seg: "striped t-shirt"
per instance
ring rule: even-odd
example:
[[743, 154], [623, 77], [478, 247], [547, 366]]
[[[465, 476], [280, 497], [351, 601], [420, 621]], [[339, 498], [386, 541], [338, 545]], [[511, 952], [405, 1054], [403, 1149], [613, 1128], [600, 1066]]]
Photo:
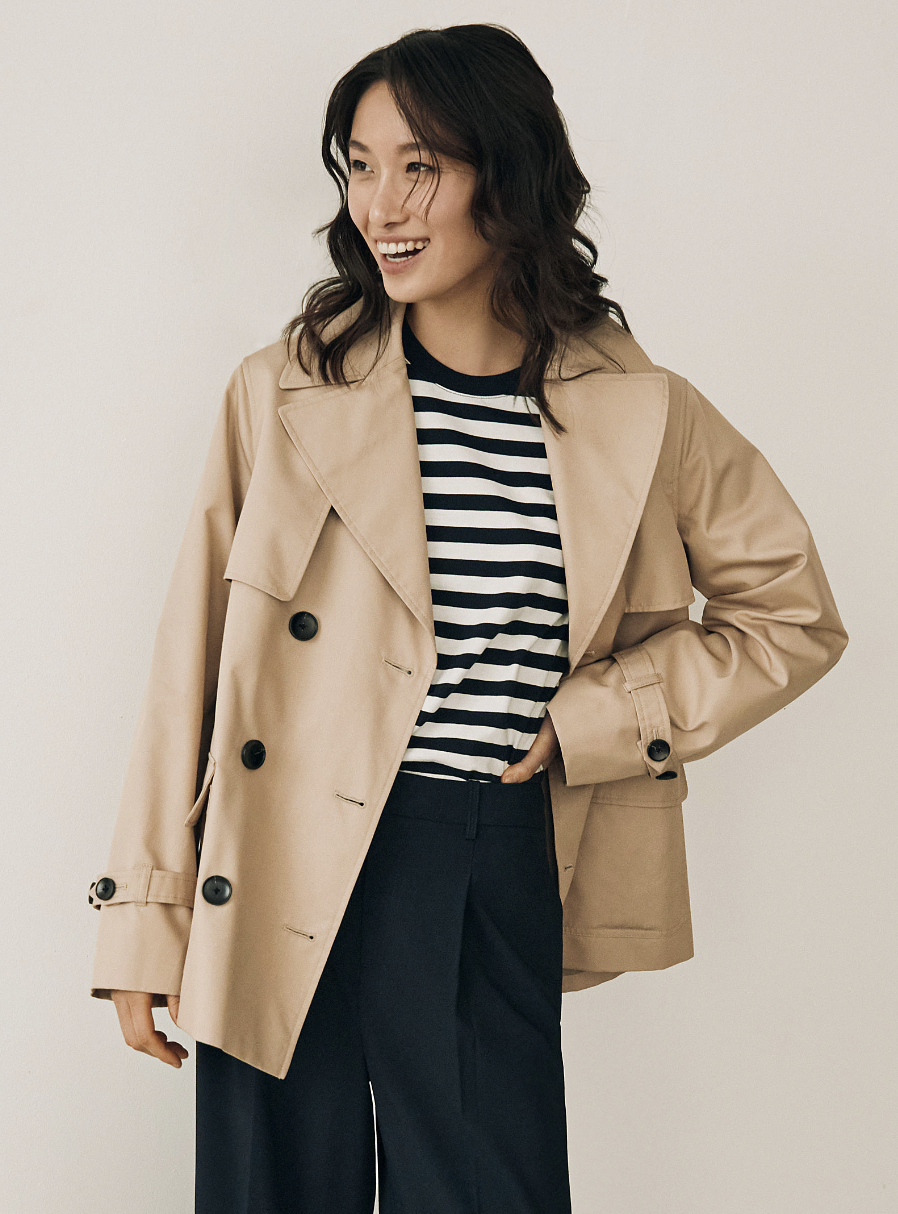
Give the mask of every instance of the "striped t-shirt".
[[521, 760], [530, 747], [567, 664], [568, 624], [566, 583], [553, 492], [537, 407], [531, 399], [515, 396], [520, 369], [488, 376], [470, 376], [445, 367], [425, 350], [405, 320], [402, 333], [417, 430], [438, 661], [436, 671], [399, 769], [444, 779], [498, 781], [506, 767]]

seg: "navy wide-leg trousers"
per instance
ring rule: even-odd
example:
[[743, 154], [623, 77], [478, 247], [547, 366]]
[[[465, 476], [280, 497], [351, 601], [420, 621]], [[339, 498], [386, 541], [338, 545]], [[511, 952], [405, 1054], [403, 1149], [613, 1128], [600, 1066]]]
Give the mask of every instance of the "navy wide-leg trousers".
[[278, 1079], [204, 1042], [196, 1045], [196, 1214], [372, 1214], [377, 1191], [379, 1214], [571, 1214], [561, 1041], [562, 917], [545, 772], [522, 784], [439, 779], [398, 771], [299, 1036], [286, 1078]]

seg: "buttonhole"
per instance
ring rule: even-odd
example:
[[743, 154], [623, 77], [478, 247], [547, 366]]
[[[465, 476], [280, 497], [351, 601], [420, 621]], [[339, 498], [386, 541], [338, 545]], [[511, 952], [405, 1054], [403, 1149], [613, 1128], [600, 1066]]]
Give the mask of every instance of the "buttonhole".
[[412, 675], [413, 671], [398, 664], [392, 661], [388, 658], [384, 656], [381, 660], [385, 663], [396, 669], [400, 670], [408, 675]]
[[284, 928], [289, 931], [303, 936], [311, 940], [315, 938], [313, 935], [291, 926], [285, 922]]
[[348, 801], [360, 806], [364, 806], [365, 802], [356, 799], [348, 796], [341, 793], [337, 790], [335, 790], [334, 795], [346, 801]]

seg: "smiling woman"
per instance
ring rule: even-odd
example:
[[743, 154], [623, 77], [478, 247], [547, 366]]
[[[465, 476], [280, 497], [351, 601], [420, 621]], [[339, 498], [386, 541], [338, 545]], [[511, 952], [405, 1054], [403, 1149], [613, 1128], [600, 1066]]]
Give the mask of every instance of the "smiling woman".
[[[711, 753], [800, 696], [838, 660], [847, 639], [806, 520], [764, 457], [687, 379], [649, 360], [595, 270], [596, 248], [576, 227], [588, 194], [547, 78], [519, 38], [497, 25], [414, 31], [365, 57], [339, 80], [327, 105], [322, 154], [341, 196], [326, 236], [336, 275], [314, 285], [279, 340], [244, 357], [228, 384], [163, 611], [107, 867], [90, 886], [101, 920], [91, 994], [114, 1000], [127, 1043], [178, 1067], [187, 1051], [153, 1028], [152, 1007], [165, 1005], [196, 1042], [196, 1214], [369, 1214], [377, 1197], [383, 1214], [571, 1214], [560, 996], [636, 971], [661, 970], [693, 956], [683, 822], [684, 764]], [[694, 587], [706, 598], [700, 623], [688, 616]]]

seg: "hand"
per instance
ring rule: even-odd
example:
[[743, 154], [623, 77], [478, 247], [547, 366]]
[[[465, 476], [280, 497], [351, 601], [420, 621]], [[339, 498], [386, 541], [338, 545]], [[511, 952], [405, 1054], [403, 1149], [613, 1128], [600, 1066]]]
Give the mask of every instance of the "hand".
[[506, 783], [521, 782], [530, 779], [540, 767], [547, 768], [559, 750], [559, 743], [551, 717], [547, 710], [541, 723], [538, 733], [525, 757], [515, 764], [507, 766], [501, 777], [501, 782]]
[[[116, 1008], [125, 1042], [131, 1047], [180, 1069], [183, 1059], [189, 1056], [185, 1047], [176, 1041], [169, 1042], [165, 1034], [155, 1028], [152, 1009], [152, 993], [122, 990], [113, 990], [110, 995]], [[168, 1010], [173, 1022], [177, 1025], [177, 1015], [180, 1001], [179, 996], [167, 995]]]

